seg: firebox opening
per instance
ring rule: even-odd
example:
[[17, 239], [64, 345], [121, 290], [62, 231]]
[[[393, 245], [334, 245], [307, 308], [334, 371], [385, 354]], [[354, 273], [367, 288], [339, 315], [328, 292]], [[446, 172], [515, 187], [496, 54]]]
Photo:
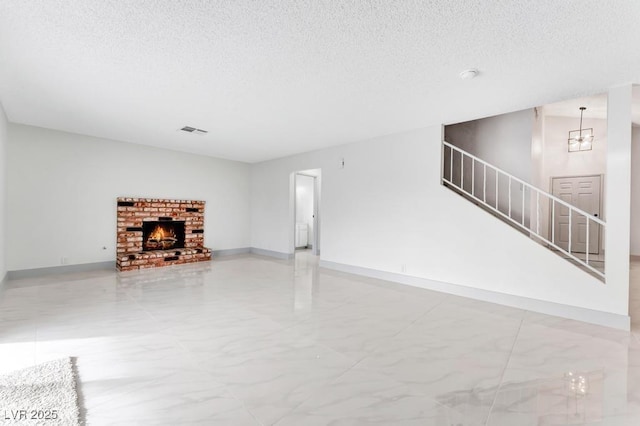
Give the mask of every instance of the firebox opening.
[[185, 221], [147, 221], [143, 223], [143, 251], [166, 250], [177, 248], [184, 248], [185, 236]]

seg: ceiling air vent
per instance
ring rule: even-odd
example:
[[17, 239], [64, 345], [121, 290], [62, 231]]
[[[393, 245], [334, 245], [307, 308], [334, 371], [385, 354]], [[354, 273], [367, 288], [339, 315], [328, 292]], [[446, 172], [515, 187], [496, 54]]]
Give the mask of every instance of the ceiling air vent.
[[186, 126], [182, 128], [179, 130], [195, 134], [198, 134], [203, 135], [208, 133], [208, 131], [189, 126]]

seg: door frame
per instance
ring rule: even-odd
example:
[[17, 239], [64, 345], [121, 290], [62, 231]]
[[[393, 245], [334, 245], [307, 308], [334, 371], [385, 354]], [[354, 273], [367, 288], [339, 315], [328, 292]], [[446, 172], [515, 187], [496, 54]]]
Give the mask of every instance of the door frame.
[[[304, 173], [305, 170], [301, 171], [297, 171], [293, 172], [293, 182], [292, 195], [293, 203], [292, 226], [292, 253], [295, 253], [296, 249], [295, 237], [296, 227], [297, 203], [296, 199], [297, 191], [297, 179], [298, 175], [309, 177], [313, 179], [313, 235], [311, 243], [312, 245], [312, 254], [316, 256], [320, 254], [319, 244], [320, 238], [320, 232], [319, 207], [320, 201], [319, 192], [320, 190], [318, 176]], [[318, 167], [319, 172], [321, 173], [321, 169]], [[315, 169], [305, 169], [308, 170], [317, 170]]]
[[[605, 174], [587, 174], [583, 175], [577, 174], [579, 175], [550, 176], [549, 181], [549, 193], [555, 197], [558, 195], [553, 194], [553, 183], [554, 179], [580, 178], [587, 177], [596, 177], [600, 180], [599, 203], [598, 207], [600, 215], [598, 218], [604, 221], [603, 208], [604, 175]], [[598, 230], [598, 238], [597, 253], [589, 253], [598, 255], [604, 252], [604, 248], [602, 245], [602, 233], [599, 227]], [[551, 241], [552, 229], [553, 223], [552, 210], [549, 206], [548, 213], [549, 218], [548, 223], [548, 231], [549, 241]], [[586, 251], [590, 250], [587, 246]], [[553, 240], [552, 243], [556, 244]]]

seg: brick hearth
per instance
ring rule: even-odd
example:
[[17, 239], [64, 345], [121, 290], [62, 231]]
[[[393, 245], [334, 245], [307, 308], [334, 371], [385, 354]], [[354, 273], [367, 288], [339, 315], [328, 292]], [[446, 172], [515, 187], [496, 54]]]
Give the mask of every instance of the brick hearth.
[[[117, 198], [117, 267], [119, 271], [124, 271], [204, 261], [209, 261], [211, 257], [211, 250], [203, 246], [204, 242], [204, 201], [136, 198], [122, 198]], [[147, 221], [184, 221], [185, 227], [185, 237], [184, 248], [175, 248], [167, 250], [143, 251], [143, 224]]]

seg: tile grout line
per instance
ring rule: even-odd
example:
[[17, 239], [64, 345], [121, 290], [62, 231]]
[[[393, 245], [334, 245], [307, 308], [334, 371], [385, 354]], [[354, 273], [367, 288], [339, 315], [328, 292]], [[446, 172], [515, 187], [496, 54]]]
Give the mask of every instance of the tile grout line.
[[[220, 382], [228, 393], [236, 400], [242, 404], [242, 408], [255, 420], [258, 425], [263, 426], [266, 424], [256, 416], [252, 410], [248, 408], [244, 400], [238, 396], [236, 394], [233, 390], [229, 388], [229, 383]], [[175, 344], [186, 353], [191, 362], [195, 365], [198, 365], [197, 360], [194, 356], [193, 352], [182, 343], [179, 338], [171, 334], [165, 333], [163, 329], [158, 332], [165, 335]], [[261, 317], [268, 318], [283, 327], [281, 328], [283, 329], [271, 331], [266, 333], [261, 337], [266, 337], [285, 332], [297, 324], [286, 326], [279, 322], [272, 319], [267, 315], [262, 314], [251, 309], [251, 312]], [[143, 311], [153, 320], [159, 323], [159, 319], [156, 317], [141, 304], [135, 297], [131, 295], [125, 290], [127, 294], [139, 307]], [[209, 370], [197, 368], [208, 374], [211, 374]], [[325, 347], [325, 348], [334, 351], [331, 348]]]
[[514, 349], [519, 338], [522, 327], [526, 317], [528, 311], [524, 311], [522, 318], [521, 318], [517, 332], [514, 338], [512, 346], [508, 357], [504, 367], [501, 374], [499, 383], [496, 390], [493, 400], [485, 421], [484, 426], [489, 426], [489, 421], [497, 400], [498, 395], [501, 387], [502, 387], [505, 375], [511, 361]]
[[[410, 323], [389, 338], [392, 339], [399, 335], [401, 333], [408, 329], [417, 322], [430, 314], [434, 310], [441, 305], [447, 300], [451, 298], [451, 295], [446, 295], [442, 299], [431, 307], [427, 309], [424, 313], [420, 315]], [[349, 372], [355, 368], [370, 356], [368, 355], [362, 358], [330, 382], [328, 383], [330, 384], [334, 383]], [[305, 402], [311, 399], [314, 396], [311, 396], [292, 408], [288, 413], [284, 415], [276, 421], [273, 425], [277, 425], [282, 419], [293, 412], [301, 405]], [[382, 343], [370, 352], [372, 353], [375, 352], [383, 345]], [[379, 373], [385, 376], [385, 373]]]
[[[420, 315], [409, 324], [390, 337], [391, 340], [433, 311], [437, 307], [441, 305], [449, 296], [444, 297], [437, 303], [428, 309], [421, 315]], [[363, 357], [332, 380], [325, 385], [323, 387], [334, 383], [362, 363], [369, 355]], [[314, 397], [315, 393], [302, 401], [271, 424], [275, 426], [287, 416], [295, 411], [300, 406]], [[320, 345], [332, 350], [332, 351], [336, 352], [335, 350], [319, 342], [316, 343]], [[374, 349], [370, 352], [375, 352], [382, 344], [382, 343]]]
[[[189, 359], [192, 364], [196, 367], [196, 370], [200, 370], [206, 373], [210, 373], [206, 369], [204, 370], [196, 366], [199, 365], [194, 357], [192, 351], [187, 348], [177, 337], [169, 333], [166, 333], [164, 328], [160, 328], [155, 331], [164, 336], [168, 339], [179, 349], [183, 351]], [[160, 325], [161, 321], [140, 303], [134, 296], [130, 295], [128, 291], [125, 291], [128, 297], [150, 318], [154, 321], [156, 326]], [[224, 383], [225, 387], [228, 384]]]
[[[264, 424], [246, 405], [244, 400], [235, 395], [231, 389], [229, 389], [228, 384], [220, 382], [225, 391], [241, 404], [243, 409], [255, 420], [258, 425], [264, 426]], [[171, 334], [165, 334], [175, 344], [186, 353], [191, 362], [195, 365], [197, 365], [196, 359], [193, 356], [191, 350], [184, 346], [181, 341]], [[132, 295], [126, 290], [125, 291], [126, 295], [150, 318], [159, 324], [160, 320], [150, 312]], [[153, 383], [162, 380], [162, 378], [158, 378], [157, 380], [150, 382]], [[211, 373], [204, 368], [203, 372], [209, 374]], [[158, 332], [164, 335], [163, 330], [159, 330]], [[199, 370], [201, 368], [195, 368]], [[133, 390], [127, 393], [135, 391]]]

